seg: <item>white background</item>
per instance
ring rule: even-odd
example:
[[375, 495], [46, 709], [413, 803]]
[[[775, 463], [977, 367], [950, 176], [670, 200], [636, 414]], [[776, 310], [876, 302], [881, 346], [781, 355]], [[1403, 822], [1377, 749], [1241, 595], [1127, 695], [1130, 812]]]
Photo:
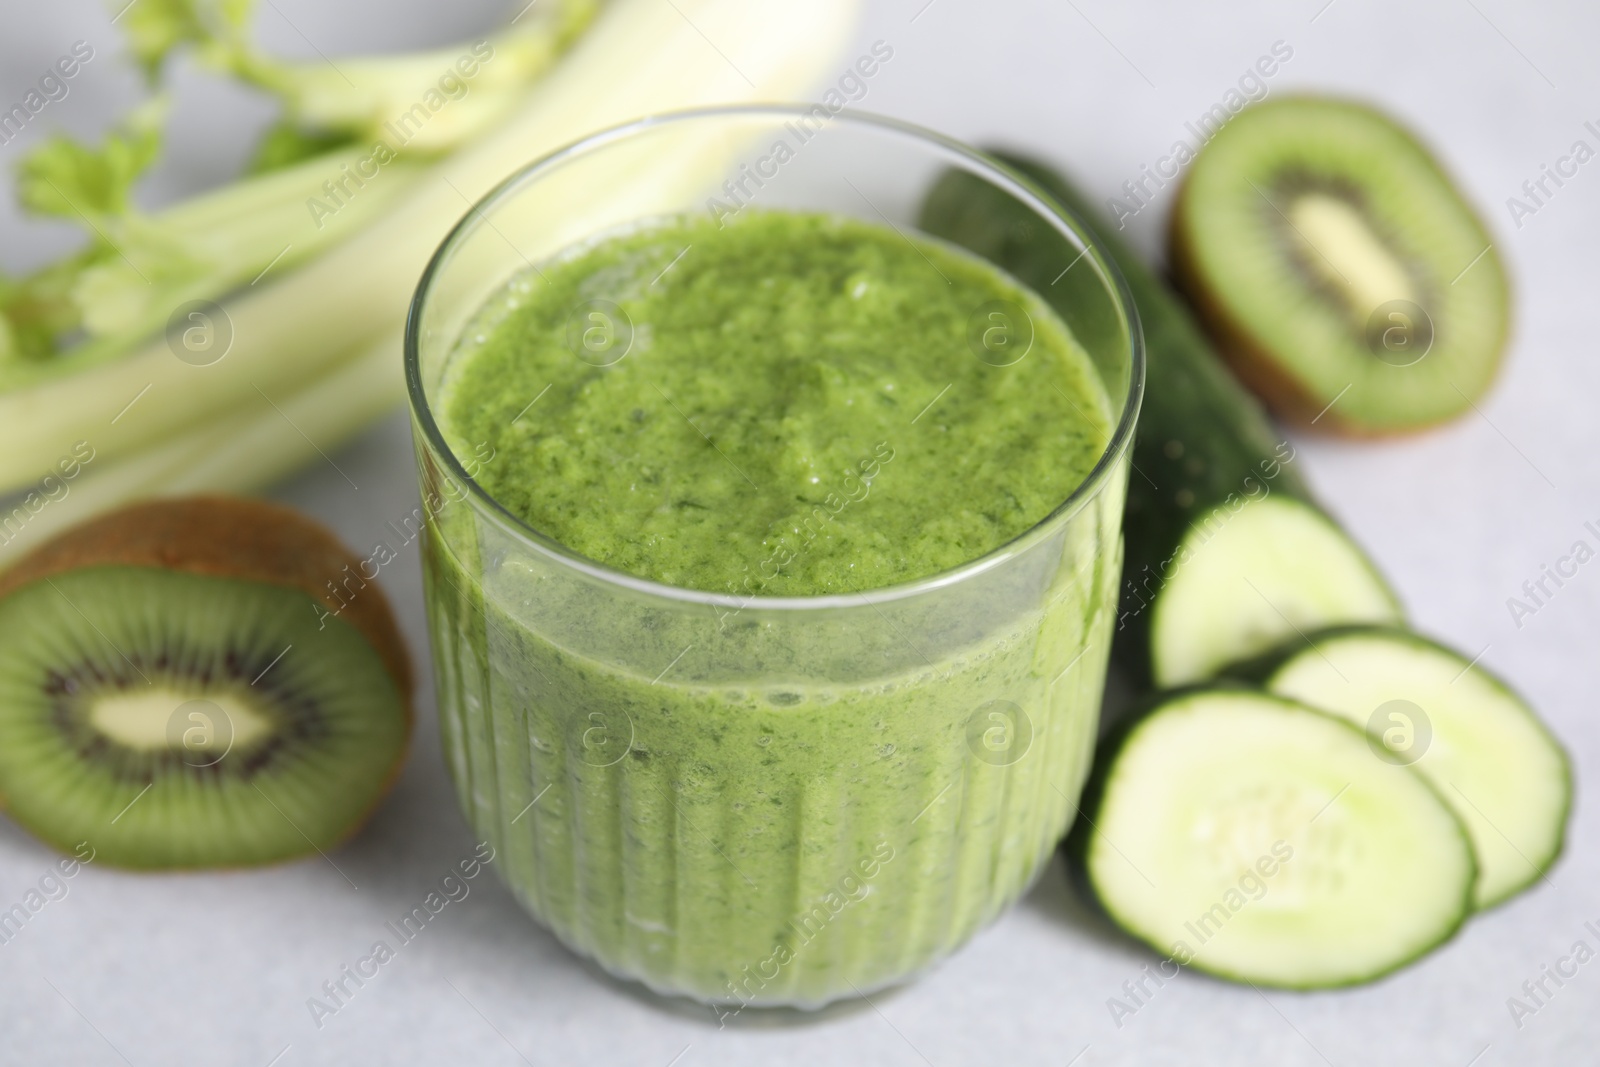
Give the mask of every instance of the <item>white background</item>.
[[[1105, 1004], [1151, 957], [1092, 920], [1066, 886], [1059, 858], [1020, 905], [943, 966], [905, 990], [813, 1015], [748, 1013], [720, 1032], [706, 1009], [654, 1000], [571, 958], [488, 875], [318, 1031], [304, 1003], [473, 848], [441, 763], [431, 697], [421, 700], [418, 738], [401, 783], [364, 834], [331, 857], [260, 872], [144, 877], [91, 868], [0, 952], [0, 1063], [151, 1064], [472, 1063], [721, 1064], [1068, 1064], [1219, 1063], [1477, 1065], [1593, 1062], [1600, 1035], [1600, 961], [1592, 962], [1517, 1030], [1505, 1001], [1581, 937], [1600, 950], [1600, 902], [1595, 809], [1587, 801], [1600, 748], [1594, 697], [1600, 689], [1600, 563], [1592, 563], [1518, 630], [1505, 601], [1600, 519], [1595, 343], [1600, 162], [1592, 162], [1518, 229], [1504, 201], [1579, 138], [1600, 145], [1581, 123], [1600, 120], [1600, 12], [1578, 1], [1432, 0], [1169, 3], [884, 0], [871, 6], [852, 56], [880, 37], [896, 50], [859, 106], [912, 120], [969, 141], [1028, 149], [1068, 168], [1101, 196], [1157, 158], [1278, 39], [1295, 50], [1269, 87], [1341, 90], [1377, 99], [1421, 131], [1485, 213], [1517, 290], [1515, 337], [1501, 380], [1477, 413], [1415, 440], [1357, 444], [1296, 439], [1316, 488], [1393, 578], [1419, 627], [1475, 654], [1528, 695], [1570, 750], [1581, 781], [1566, 856], [1532, 892], [1472, 922], [1452, 944], [1402, 973], [1364, 989], [1314, 994], [1266, 993], [1185, 974], [1118, 1029]], [[99, 55], [20, 141], [0, 147], [4, 169], [50, 125], [93, 136], [139, 92], [105, 12], [91, 3], [4, 0], [0, 16], [0, 100], [13, 101], [76, 39], [90, 40]], [[259, 16], [263, 41], [285, 54], [342, 53], [443, 43], [486, 31], [504, 11], [495, 1], [271, 0]], [[363, 552], [416, 503], [407, 423], [398, 415], [331, 457], [360, 490], [324, 464], [273, 493], [320, 516]], [[184, 70], [171, 152], [147, 190], [152, 202], [226, 180], [271, 112], [262, 100]], [[55, 859], [18, 829], [0, 820], [0, 906], [18, 900]], [[37, 263], [71, 244], [66, 229], [24, 222], [0, 207], [0, 256], [9, 271]], [[419, 665], [427, 659], [415, 546], [383, 575]], [[1157, 255], [1171, 190], [1128, 224], [1140, 247]]]

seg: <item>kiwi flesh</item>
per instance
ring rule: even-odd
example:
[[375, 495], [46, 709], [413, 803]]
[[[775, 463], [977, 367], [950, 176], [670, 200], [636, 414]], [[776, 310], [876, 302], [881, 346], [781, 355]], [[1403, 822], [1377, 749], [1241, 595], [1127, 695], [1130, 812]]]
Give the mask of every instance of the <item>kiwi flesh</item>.
[[1407, 432], [1452, 418], [1468, 410], [1492, 383], [1509, 331], [1510, 295], [1504, 268], [1484, 224], [1434, 158], [1410, 133], [1377, 109], [1353, 101], [1296, 95], [1270, 100], [1243, 110], [1220, 130], [1194, 160], [1178, 198], [1170, 230], [1173, 272], [1239, 375], [1288, 421], [1367, 437]]
[[358, 561], [327, 531], [289, 509], [246, 498], [198, 497], [140, 503], [74, 528], [0, 575], [0, 797], [11, 817], [43, 841], [68, 852], [86, 840], [100, 863], [132, 868], [159, 869], [245, 866], [281, 861], [332, 847], [358, 829], [399, 771], [411, 731], [410, 667], [389, 606], [375, 584], [348, 592]]

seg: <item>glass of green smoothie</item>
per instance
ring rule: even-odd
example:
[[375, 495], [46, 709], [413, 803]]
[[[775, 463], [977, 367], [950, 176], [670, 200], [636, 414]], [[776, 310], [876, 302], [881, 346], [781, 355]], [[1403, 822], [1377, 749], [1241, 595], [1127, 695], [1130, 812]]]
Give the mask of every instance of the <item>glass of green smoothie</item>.
[[[1079, 224], [1025, 181], [980, 154], [925, 130], [823, 107], [725, 109], [654, 118], [591, 137], [517, 172], [467, 214], [431, 261], [410, 310], [405, 355], [425, 516], [425, 585], [444, 750], [466, 818], [496, 848], [495, 868], [525, 907], [566, 945], [614, 974], [734, 1011], [753, 1005], [816, 1006], [906, 980], [951, 952], [1026, 891], [1073, 818], [1095, 739], [1121, 560], [1120, 520], [1143, 369], [1138, 322], [1114, 269]], [[916, 213], [929, 187], [953, 171], [977, 177], [1026, 205], [1048, 253], [1037, 292], [971, 251], [920, 233]]]

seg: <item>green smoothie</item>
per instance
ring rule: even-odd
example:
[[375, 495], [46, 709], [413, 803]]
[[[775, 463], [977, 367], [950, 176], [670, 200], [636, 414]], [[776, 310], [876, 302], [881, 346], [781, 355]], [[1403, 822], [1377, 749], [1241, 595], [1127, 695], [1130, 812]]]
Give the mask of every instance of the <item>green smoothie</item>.
[[[823, 215], [751, 211], [728, 223], [667, 219], [597, 240], [520, 274], [470, 322], [447, 367], [436, 408], [443, 435], [500, 507], [562, 550], [547, 551], [471, 511], [448, 474], [423, 457], [430, 516], [426, 571], [445, 746], [464, 807], [521, 901], [567, 944], [626, 977], [722, 1004], [813, 1004], [887, 984], [938, 960], [1023, 891], [1065, 828], [1091, 755], [1119, 554], [1120, 478], [1052, 532], [1023, 538], [1074, 492], [1106, 450], [1115, 417], [1095, 368], [1060, 319], [1036, 296], [980, 259], [915, 234]], [[860, 594], [938, 576], [1009, 546], [1010, 554], [972, 577], [874, 600]], [[603, 569], [720, 598], [664, 596], [606, 578]], [[832, 596], [813, 609], [773, 608], [767, 599]]]

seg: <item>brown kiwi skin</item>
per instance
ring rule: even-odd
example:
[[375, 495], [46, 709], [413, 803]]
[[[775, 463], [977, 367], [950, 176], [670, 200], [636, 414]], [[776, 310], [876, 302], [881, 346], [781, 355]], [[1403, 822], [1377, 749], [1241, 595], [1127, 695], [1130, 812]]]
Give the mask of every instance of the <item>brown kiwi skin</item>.
[[[1337, 412], [1337, 404], [1328, 408], [1282, 367], [1266, 347], [1215, 298], [1202, 275], [1189, 241], [1187, 220], [1192, 207], [1192, 182], [1185, 176], [1168, 223], [1169, 262], [1173, 278], [1236, 376], [1258, 395], [1280, 420], [1301, 429], [1354, 439], [1378, 440], [1405, 437], [1435, 429], [1458, 419], [1465, 409], [1426, 421], [1386, 429], [1348, 421]], [[1503, 364], [1507, 339], [1510, 335], [1515, 306], [1508, 291], [1506, 324], [1497, 345], [1497, 355], [1484, 391], [1490, 389]], [[1460, 188], [1435, 161], [1441, 179], [1453, 189]]]
[[[135, 566], [289, 587], [303, 591], [353, 625], [377, 653], [399, 689], [406, 718], [406, 742], [370, 805], [334, 845], [350, 839], [362, 828], [395, 783], [406, 762], [415, 719], [411, 662], [388, 600], [374, 582], [369, 582], [351, 602], [341, 603], [327, 588], [349, 567], [358, 571], [361, 562], [331, 531], [291, 508], [252, 498], [217, 495], [200, 495], [137, 502], [84, 522], [34, 550], [0, 575], [0, 600], [23, 586], [69, 571], [96, 566]], [[304, 858], [297, 856], [242, 866], [262, 866]], [[0, 811], [9, 807], [8, 798], [0, 792]], [[55, 842], [47, 842], [67, 852], [71, 847]], [[210, 866], [193, 870], [229, 869]]]

